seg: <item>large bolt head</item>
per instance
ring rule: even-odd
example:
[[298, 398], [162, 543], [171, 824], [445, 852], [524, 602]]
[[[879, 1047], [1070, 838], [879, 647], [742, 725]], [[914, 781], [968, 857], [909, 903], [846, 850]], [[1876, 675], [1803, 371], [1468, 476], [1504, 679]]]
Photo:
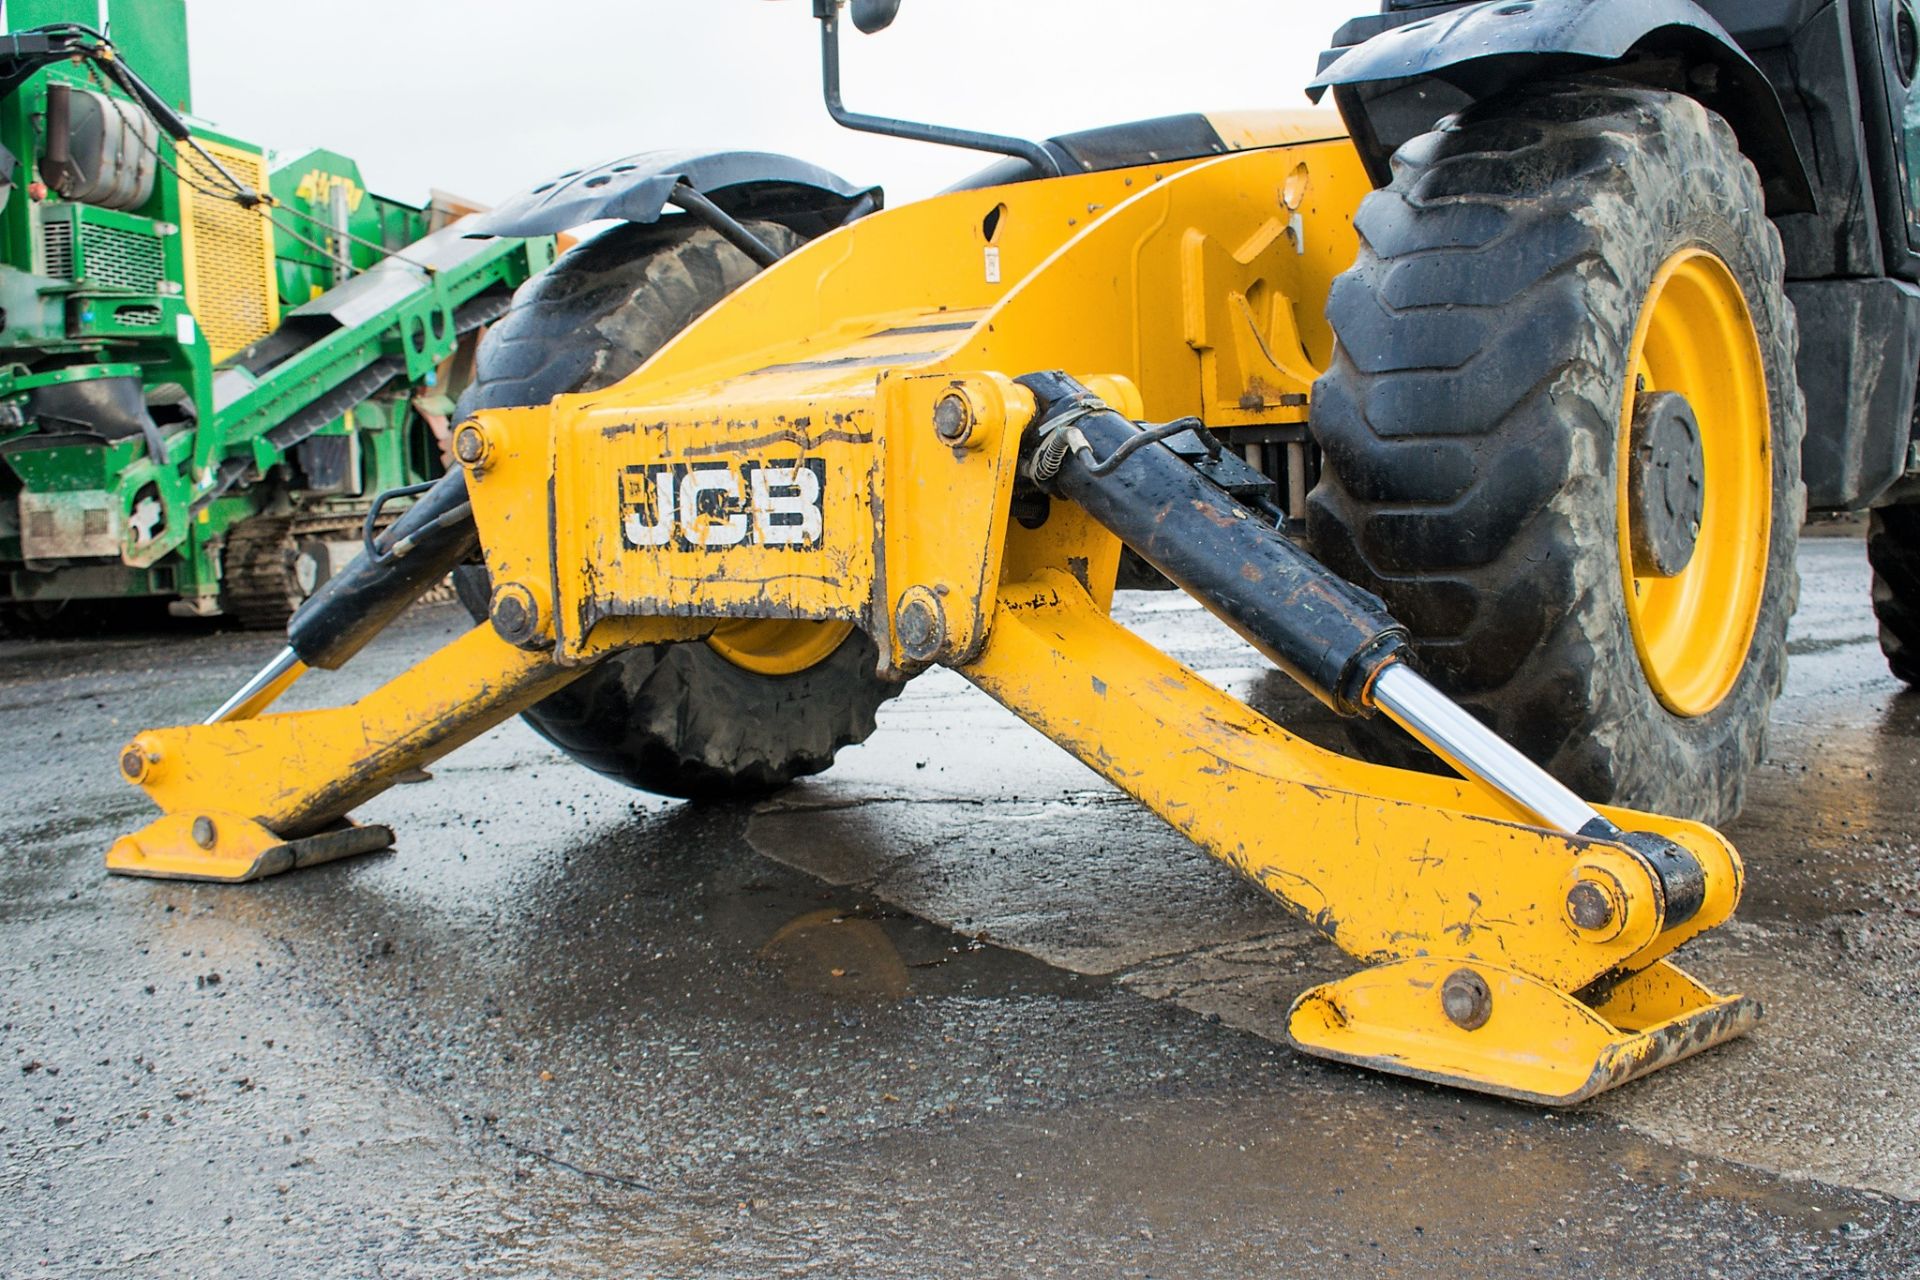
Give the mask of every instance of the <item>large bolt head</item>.
[[964, 445], [973, 433], [975, 422], [975, 414], [970, 401], [963, 391], [956, 389], [948, 392], [935, 403], [933, 415], [936, 435], [945, 443], [956, 446]]
[[191, 836], [195, 843], [204, 850], [212, 851], [217, 843], [217, 829], [212, 819], [205, 815], [195, 816], [191, 826]]
[[162, 763], [163, 756], [157, 744], [143, 735], [134, 739], [123, 748], [119, 763], [122, 774], [129, 782], [143, 785], [152, 780], [156, 771]]
[[916, 586], [905, 593], [896, 609], [894, 624], [895, 636], [905, 657], [913, 662], [929, 662], [938, 654], [945, 642], [945, 621], [936, 597], [927, 588]]
[[1483, 978], [1472, 970], [1463, 968], [1455, 971], [1444, 980], [1440, 992], [1443, 1011], [1450, 1021], [1464, 1030], [1477, 1030], [1490, 1019], [1492, 1002], [1490, 989]]
[[1564, 918], [1571, 934], [1583, 942], [1607, 942], [1621, 936], [1633, 922], [1634, 900], [1614, 872], [1603, 866], [1584, 860], [1571, 871], [1565, 883]]
[[1613, 922], [1614, 908], [1610, 897], [1600, 885], [1588, 880], [1577, 882], [1569, 891], [1566, 900], [1567, 917], [1580, 929], [1591, 932], [1605, 929]]
[[454, 454], [458, 461], [470, 468], [477, 468], [485, 461], [488, 451], [488, 442], [486, 434], [476, 421], [470, 420], [461, 425], [454, 437]]
[[537, 637], [539, 628], [539, 608], [530, 590], [520, 583], [504, 583], [495, 588], [491, 599], [489, 613], [490, 621], [499, 636], [509, 644], [524, 646]]

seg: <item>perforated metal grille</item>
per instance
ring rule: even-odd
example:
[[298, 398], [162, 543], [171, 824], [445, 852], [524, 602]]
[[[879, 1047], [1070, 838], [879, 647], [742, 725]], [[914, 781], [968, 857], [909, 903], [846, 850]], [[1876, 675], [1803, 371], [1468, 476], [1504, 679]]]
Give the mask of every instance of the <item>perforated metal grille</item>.
[[92, 284], [124, 288], [146, 293], [155, 292], [165, 272], [161, 239], [151, 234], [82, 222], [83, 268], [86, 277]]
[[72, 232], [72, 222], [61, 220], [43, 224], [43, 242], [46, 274], [72, 280], [74, 267]]
[[[271, 332], [277, 320], [277, 301], [272, 292], [272, 228], [260, 212], [243, 208], [233, 202], [183, 186], [183, 227], [190, 259], [185, 297], [217, 361]], [[202, 145], [237, 177], [258, 192], [268, 190], [268, 173], [262, 156], [204, 139]]]

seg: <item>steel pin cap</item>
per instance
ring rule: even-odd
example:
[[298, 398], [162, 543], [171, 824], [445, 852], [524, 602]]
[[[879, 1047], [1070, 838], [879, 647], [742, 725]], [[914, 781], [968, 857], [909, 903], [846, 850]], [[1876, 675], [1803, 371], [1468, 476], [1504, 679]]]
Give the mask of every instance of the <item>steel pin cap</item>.
[[540, 603], [524, 584], [507, 582], [496, 587], [491, 598], [489, 612], [490, 622], [500, 638], [510, 644], [525, 648], [547, 647], [552, 642], [542, 629]]
[[162, 755], [158, 747], [143, 735], [126, 744], [119, 759], [119, 766], [124, 778], [130, 783], [143, 784], [149, 780], [156, 766], [161, 763]]
[[1604, 890], [1595, 882], [1583, 880], [1573, 886], [1567, 894], [1566, 905], [1568, 917], [1578, 928], [1588, 931], [1596, 931], [1606, 928], [1614, 919], [1613, 905]]
[[1587, 942], [1607, 942], [1619, 936], [1629, 924], [1630, 900], [1616, 876], [1604, 867], [1584, 863], [1575, 869], [1571, 883], [1567, 885], [1563, 908], [1566, 922], [1576, 936]]
[[469, 419], [459, 427], [454, 437], [453, 449], [456, 459], [470, 469], [478, 469], [485, 461], [489, 452], [489, 443], [487, 435], [477, 421]]
[[956, 388], [941, 396], [934, 406], [933, 415], [935, 433], [942, 442], [954, 446], [961, 446], [968, 443], [975, 429], [976, 416], [970, 400], [963, 390]]
[[1462, 968], [1455, 971], [1443, 981], [1440, 993], [1442, 1008], [1449, 1020], [1464, 1030], [1477, 1030], [1487, 1022], [1491, 1014], [1491, 991], [1483, 978], [1471, 969]]
[[911, 662], [929, 662], [937, 656], [946, 642], [946, 627], [944, 617], [936, 595], [926, 587], [916, 585], [904, 593], [895, 611], [894, 630], [902, 654]]

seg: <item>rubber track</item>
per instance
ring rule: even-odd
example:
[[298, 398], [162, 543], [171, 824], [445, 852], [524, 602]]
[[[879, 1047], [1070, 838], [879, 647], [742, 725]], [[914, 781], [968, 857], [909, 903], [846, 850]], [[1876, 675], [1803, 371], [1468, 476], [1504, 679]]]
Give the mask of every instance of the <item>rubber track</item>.
[[296, 547], [292, 534], [292, 517], [259, 515], [239, 523], [227, 532], [222, 553], [221, 601], [223, 611], [248, 630], [283, 630], [300, 601], [289, 588]]

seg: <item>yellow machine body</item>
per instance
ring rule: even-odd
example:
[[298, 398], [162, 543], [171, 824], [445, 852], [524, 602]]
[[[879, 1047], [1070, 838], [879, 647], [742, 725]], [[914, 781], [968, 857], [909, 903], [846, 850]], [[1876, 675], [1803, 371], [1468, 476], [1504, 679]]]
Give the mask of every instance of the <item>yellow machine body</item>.
[[[510, 646], [483, 625], [355, 706], [141, 733], [123, 767], [168, 814], [108, 855], [115, 871], [244, 879], [299, 860], [300, 841], [340, 840], [345, 814], [394, 775], [450, 749], [626, 646], [701, 636], [745, 618], [855, 624], [874, 636], [892, 673], [950, 665], [1371, 967], [1302, 995], [1291, 1017], [1295, 1043], [1319, 1055], [1534, 1101], [1570, 1103], [1745, 1030], [1759, 1014], [1751, 1000], [1712, 994], [1664, 959], [1680, 943], [1728, 918], [1740, 894], [1740, 858], [1720, 834], [1692, 822], [1609, 810], [1623, 828], [1662, 833], [1692, 854], [1706, 873], [1705, 905], [1668, 928], [1660, 879], [1632, 847], [1551, 832], [1484, 785], [1365, 764], [1309, 744], [1206, 682], [1107, 617], [1121, 545], [1074, 504], [1056, 500], [1040, 522], [1011, 516], [1016, 469], [1035, 398], [1012, 378], [1039, 369], [1065, 369], [1131, 418], [1200, 417], [1210, 425], [1299, 423], [1333, 339], [1322, 313], [1330, 282], [1356, 255], [1352, 215], [1370, 184], [1336, 123], [1288, 117], [1278, 144], [1206, 158], [948, 194], [870, 216], [804, 246], [751, 281], [618, 385], [541, 407], [483, 412], [473, 420], [469, 489], [491, 580], [532, 623], [524, 643]], [[1612, 907], [1606, 927], [1584, 930], [1567, 917], [1569, 888], [1594, 884]], [[1468, 1028], [1442, 996], [1461, 981], [1479, 985], [1490, 1011]], [[194, 818], [214, 813], [210, 847], [192, 842]]]

